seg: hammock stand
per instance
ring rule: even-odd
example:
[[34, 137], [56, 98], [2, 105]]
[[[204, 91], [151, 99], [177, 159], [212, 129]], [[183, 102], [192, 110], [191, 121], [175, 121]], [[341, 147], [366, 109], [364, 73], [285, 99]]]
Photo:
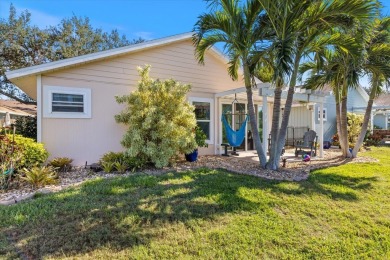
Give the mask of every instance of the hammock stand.
[[[226, 144], [222, 144], [222, 146], [225, 146], [225, 154], [223, 155], [227, 156], [227, 146], [229, 145], [233, 147], [233, 150], [232, 155], [238, 155], [236, 152], [236, 147], [240, 146], [244, 140], [245, 138], [246, 131], [245, 130], [246, 124], [249, 118], [247, 114], [246, 118], [237, 131], [231, 128], [231, 127], [226, 119], [227, 118], [223, 115], [227, 114], [224, 112], [221, 117], [221, 120], [225, 129], [228, 141], [228, 145]], [[235, 93], [235, 98], [232, 103], [233, 108], [233, 104], [238, 102], [238, 101]]]

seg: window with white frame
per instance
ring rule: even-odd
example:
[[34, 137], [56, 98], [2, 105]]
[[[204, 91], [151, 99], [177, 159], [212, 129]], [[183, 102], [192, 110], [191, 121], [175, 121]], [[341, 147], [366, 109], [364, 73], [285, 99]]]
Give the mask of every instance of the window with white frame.
[[213, 101], [212, 99], [202, 98], [191, 98], [190, 100], [192, 104], [195, 108], [194, 113], [195, 111], [195, 116], [197, 121], [197, 125], [203, 130], [207, 137], [207, 141], [208, 143], [212, 143], [213, 137], [213, 127], [212, 123], [213, 119]]
[[[324, 122], [327, 121], [327, 108], [323, 108], [323, 120]], [[318, 108], [318, 121], [320, 122], [321, 115], [320, 111], [321, 112], [320, 108]]]
[[43, 86], [44, 103], [43, 106], [43, 116], [49, 118], [91, 118], [91, 89], [83, 88], [58, 87], [56, 86]]

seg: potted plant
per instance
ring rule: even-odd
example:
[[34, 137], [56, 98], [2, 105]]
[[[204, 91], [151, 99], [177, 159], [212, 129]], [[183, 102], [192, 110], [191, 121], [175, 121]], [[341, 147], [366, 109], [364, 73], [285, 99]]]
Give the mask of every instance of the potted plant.
[[[195, 135], [195, 140], [197, 144], [198, 148], [201, 147], [208, 147], [208, 145], [206, 141], [207, 137], [203, 130], [199, 127], [198, 126], [194, 129]], [[185, 157], [187, 161], [192, 162], [196, 161], [198, 156], [198, 149], [195, 149], [192, 153], [188, 154], [185, 154]]]

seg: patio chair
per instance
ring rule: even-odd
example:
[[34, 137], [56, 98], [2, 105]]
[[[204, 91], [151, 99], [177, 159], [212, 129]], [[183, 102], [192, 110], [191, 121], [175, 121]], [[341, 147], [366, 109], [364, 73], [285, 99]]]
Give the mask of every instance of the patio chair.
[[[310, 151], [310, 156], [316, 156], [317, 148], [317, 142], [318, 136], [317, 136], [315, 131], [311, 130], [310, 130], [306, 132], [305, 133], [302, 141], [297, 141], [295, 145], [295, 155], [297, 158], [299, 154], [308, 154]], [[307, 151], [306, 151], [302, 149], [307, 149]]]

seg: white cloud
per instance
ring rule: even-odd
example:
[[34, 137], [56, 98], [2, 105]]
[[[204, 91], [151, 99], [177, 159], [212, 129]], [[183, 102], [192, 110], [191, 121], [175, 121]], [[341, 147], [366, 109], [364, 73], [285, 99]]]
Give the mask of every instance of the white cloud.
[[[31, 14], [31, 23], [43, 29], [44, 28], [52, 26], [57, 26], [55, 25], [59, 24], [62, 19], [63, 18], [55, 16], [33, 9], [29, 9], [29, 11]], [[18, 12], [20, 11], [17, 8]]]
[[[59, 24], [62, 18], [52, 15], [46, 13], [35, 9], [28, 8], [14, 4], [14, 6], [18, 15], [27, 10], [31, 13], [31, 24], [37, 26], [42, 29]], [[6, 19], [8, 18], [9, 14], [9, 9], [11, 2], [5, 1], [0, 4], [0, 17]]]

